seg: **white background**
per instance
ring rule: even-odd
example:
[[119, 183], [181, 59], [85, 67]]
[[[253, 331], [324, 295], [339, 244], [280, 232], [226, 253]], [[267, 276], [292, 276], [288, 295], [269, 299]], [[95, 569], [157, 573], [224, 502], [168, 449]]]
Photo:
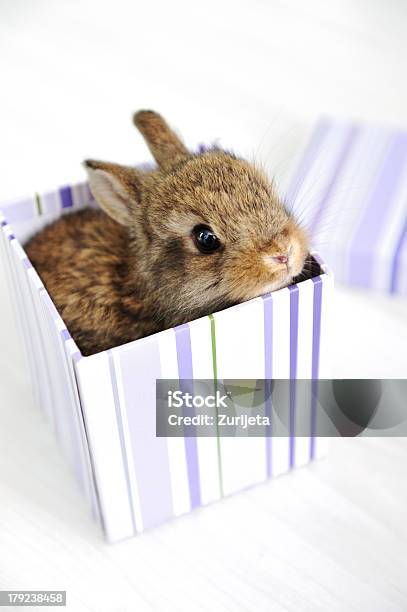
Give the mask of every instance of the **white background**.
[[[407, 126], [406, 44], [407, 6], [403, 0], [308, 0], [172, 2], [3, 0], [0, 5], [1, 86], [0, 115], [0, 200], [85, 178], [80, 162], [88, 156], [130, 164], [148, 159], [147, 149], [129, 121], [132, 111], [145, 107], [157, 109], [182, 133], [188, 145], [217, 141], [265, 164], [284, 186], [314, 116], [322, 112]], [[316, 465], [241, 494], [114, 547], [106, 546], [88, 515], [77, 488], [43, 420], [33, 408], [21, 347], [0, 269], [0, 589], [67, 589], [70, 610], [305, 610], [356, 610], [399, 611], [407, 609], [406, 440], [335, 440], [327, 458]], [[337, 291], [332, 339], [335, 376], [406, 376], [407, 366], [407, 301], [341, 288]]]

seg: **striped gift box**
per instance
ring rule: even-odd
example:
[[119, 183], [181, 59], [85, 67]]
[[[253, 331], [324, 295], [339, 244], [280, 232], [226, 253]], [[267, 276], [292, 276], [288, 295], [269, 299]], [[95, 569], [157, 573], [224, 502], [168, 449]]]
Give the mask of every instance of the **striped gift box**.
[[[208, 437], [160, 438], [155, 435], [155, 379], [213, 379], [316, 378], [329, 375], [327, 326], [332, 278], [321, 263], [319, 276], [181, 326], [87, 357], [82, 356], [34, 268], [30, 263], [21, 245], [31, 235], [62, 214], [88, 205], [95, 206], [86, 183], [1, 205], [1, 255], [8, 273], [14, 302], [27, 351], [36, 401], [45, 412], [87, 498], [109, 541], [116, 541], [136, 534], [165, 520], [307, 463], [323, 451], [323, 440], [314, 440], [312, 423], [315, 410], [310, 399], [306, 402], [291, 395], [289, 437], [272, 437], [273, 425], [269, 437], [245, 438]], [[295, 437], [296, 418], [309, 418], [309, 437]]]
[[290, 183], [286, 196], [287, 201], [307, 223], [313, 243], [333, 271], [338, 281], [355, 286], [370, 288], [395, 294], [407, 295], [407, 132], [380, 126], [374, 126], [322, 118], [315, 127]]

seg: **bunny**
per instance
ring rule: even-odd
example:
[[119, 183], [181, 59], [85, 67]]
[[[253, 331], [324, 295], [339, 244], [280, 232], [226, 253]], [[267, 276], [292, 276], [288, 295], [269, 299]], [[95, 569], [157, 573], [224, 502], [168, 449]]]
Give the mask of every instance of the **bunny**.
[[44, 229], [26, 244], [25, 249], [83, 355], [89, 355], [194, 319], [288, 285], [302, 270], [308, 254], [308, 238], [278, 197], [272, 184], [260, 169], [231, 153], [215, 147], [191, 154], [159, 114], [144, 110], [134, 114], [134, 123], [144, 137], [157, 165], [153, 170], [142, 170], [107, 162], [88, 160], [84, 162], [89, 178], [90, 189], [101, 210], [89, 208], [64, 216]]

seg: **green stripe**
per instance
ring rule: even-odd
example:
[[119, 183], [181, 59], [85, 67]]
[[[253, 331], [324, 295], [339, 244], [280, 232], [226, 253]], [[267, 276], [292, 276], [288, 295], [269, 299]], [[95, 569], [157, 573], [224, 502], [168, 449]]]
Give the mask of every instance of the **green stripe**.
[[37, 210], [39, 216], [42, 215], [43, 212], [42, 207], [40, 195], [37, 193], [35, 193], [35, 199]]
[[211, 332], [212, 352], [213, 374], [215, 381], [215, 385], [217, 385], [217, 366], [216, 343], [216, 339], [215, 320], [212, 314], [209, 315], [209, 316], [211, 327]]
[[[213, 370], [214, 384], [214, 391], [216, 396], [217, 388], [217, 381], [218, 377], [217, 368], [216, 338], [215, 320], [212, 314], [209, 315], [211, 330], [212, 359]], [[219, 478], [221, 498], [224, 496], [222, 465], [220, 442], [218, 423], [218, 411], [216, 406], [216, 418], [217, 440], [217, 448], [218, 462]]]

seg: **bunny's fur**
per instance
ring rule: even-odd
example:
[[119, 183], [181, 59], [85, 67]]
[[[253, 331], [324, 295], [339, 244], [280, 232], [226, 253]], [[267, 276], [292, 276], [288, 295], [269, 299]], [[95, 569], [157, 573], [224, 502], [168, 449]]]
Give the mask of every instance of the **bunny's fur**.
[[[103, 210], [88, 209], [62, 217], [28, 242], [26, 250], [83, 354], [91, 354], [187, 321], [286, 285], [302, 270], [307, 251], [306, 236], [285, 209], [267, 178], [259, 169], [230, 153], [217, 149], [211, 149], [199, 154], [191, 154], [158, 114], [142, 110], [135, 115], [135, 123], [143, 135], [158, 164], [157, 169], [146, 172], [110, 163], [85, 161], [93, 194]], [[209, 255], [199, 252], [192, 238], [192, 229], [201, 223], [209, 226], [222, 241], [219, 250]], [[287, 254], [288, 264], [277, 263], [274, 257]]]

